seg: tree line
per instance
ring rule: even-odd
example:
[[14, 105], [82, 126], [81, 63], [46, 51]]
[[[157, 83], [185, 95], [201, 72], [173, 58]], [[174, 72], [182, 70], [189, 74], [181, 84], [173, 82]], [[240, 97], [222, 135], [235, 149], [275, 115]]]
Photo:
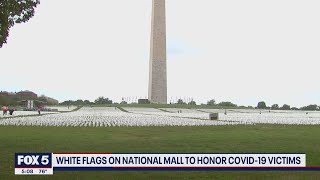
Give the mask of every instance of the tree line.
[[26, 98], [28, 100], [34, 100], [36, 104], [57, 105], [56, 104], [49, 101], [43, 97], [42, 96], [36, 97], [20, 97], [16, 95], [11, 96], [1, 95], [0, 96], [0, 106], [25, 106], [26, 102]]
[[[70, 100], [66, 101], [60, 103], [60, 105], [77, 105], [75, 106], [84, 105], [99, 105], [118, 104], [128, 104], [128, 102], [124, 101], [124, 100], [119, 103], [118, 102], [114, 102], [110, 99], [102, 96], [98, 98], [92, 102], [88, 100], [81, 100], [81, 99], [73, 101], [74, 100]], [[233, 107], [237, 107], [239, 106], [231, 102], [225, 101], [218, 103], [213, 99], [207, 102], [207, 104], [202, 104], [200, 105], [217, 106]], [[199, 105], [193, 100], [189, 102], [185, 102], [184, 100], [180, 99], [178, 99], [177, 102], [173, 103], [169, 103], [171, 104], [190, 105]], [[134, 103], [130, 103], [133, 104], [137, 104], [136, 102]]]
[[265, 102], [264, 101], [260, 101], [257, 105], [258, 110], [259, 109], [263, 109], [280, 110], [302, 110], [315, 111], [320, 109], [320, 107], [318, 105], [314, 104], [308, 105], [300, 108], [294, 107], [289, 106], [291, 105], [285, 104], [280, 107], [278, 104], [273, 104], [271, 107], [267, 106]]
[[[188, 105], [199, 105], [204, 106], [219, 107], [240, 108], [258, 109], [285, 110], [307, 110], [312, 111], [319, 110], [320, 107], [318, 105], [314, 104], [306, 106], [299, 108], [289, 106], [291, 105], [286, 104], [279, 106], [278, 104], [274, 104], [271, 106], [267, 106], [265, 102], [263, 101], [258, 102], [257, 106], [256, 107], [250, 106], [239, 106], [236, 104], [229, 101], [216, 102], [214, 98], [208, 101], [204, 104], [197, 104], [193, 99], [189, 102], [187, 102], [182, 99], [178, 99], [177, 102], [172, 102], [169, 104]], [[128, 102], [124, 101], [124, 100], [119, 103], [112, 100], [108, 98], [101, 96], [96, 99], [92, 102], [88, 100], [81, 100], [81, 99], [73, 101], [74, 100], [63, 101], [65, 102], [60, 103], [60, 105], [70, 106], [71, 105], [79, 106], [94, 105], [101, 105], [122, 104], [129, 104]], [[138, 104], [135, 102], [133, 103], [129, 103], [132, 104]]]

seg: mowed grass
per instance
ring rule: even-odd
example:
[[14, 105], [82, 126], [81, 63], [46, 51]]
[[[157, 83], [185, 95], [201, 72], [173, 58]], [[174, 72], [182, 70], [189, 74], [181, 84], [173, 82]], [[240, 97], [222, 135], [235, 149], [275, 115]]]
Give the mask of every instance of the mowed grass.
[[143, 152], [147, 153], [156, 152], [166, 152], [189, 153], [197, 152], [210, 153], [217, 153], [221, 152], [226, 153], [263, 153], [274, 153], [281, 152], [288, 153], [303, 152], [307, 153], [307, 165], [320, 165], [320, 126], [299, 126], [277, 125], [256, 125], [250, 126], [239, 125], [235, 126], [189, 127], [111, 127], [105, 128], [83, 127], [24, 127], [0, 126], [0, 179], [113, 179], [318, 179], [320, 176], [320, 172], [313, 171], [301, 172], [275, 171], [190, 171], [112, 171], [94, 172], [90, 171], [82, 172], [65, 172], [55, 171], [53, 176], [14, 176], [14, 152], [122, 152], [126, 153]]

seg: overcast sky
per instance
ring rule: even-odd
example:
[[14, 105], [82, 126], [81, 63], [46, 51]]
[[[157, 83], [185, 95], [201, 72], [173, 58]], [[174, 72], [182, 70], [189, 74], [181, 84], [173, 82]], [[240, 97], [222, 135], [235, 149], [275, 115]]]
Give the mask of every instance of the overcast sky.
[[[309, 104], [320, 104], [319, 62], [320, 58], [320, 0], [167, 0], [168, 97], [168, 101], [178, 98], [192, 97], [199, 103], [213, 98], [217, 101], [231, 101], [240, 105], [256, 105], [258, 101], [263, 100], [269, 105], [276, 103], [280, 105], [286, 103], [298, 107]], [[0, 51], [1, 68], [0, 73], [0, 89], [9, 91], [30, 90], [53, 97], [61, 101], [71, 99], [86, 99], [93, 100], [99, 96], [108, 97], [118, 102], [123, 97], [146, 97], [148, 90], [149, 55], [151, 24], [151, 0], [50, 0], [41, 0], [34, 17], [28, 23], [16, 25], [11, 29], [8, 41]]]

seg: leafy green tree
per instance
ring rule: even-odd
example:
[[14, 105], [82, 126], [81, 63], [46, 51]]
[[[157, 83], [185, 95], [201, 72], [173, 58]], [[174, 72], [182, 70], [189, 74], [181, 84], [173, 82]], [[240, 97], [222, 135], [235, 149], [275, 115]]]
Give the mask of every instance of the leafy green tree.
[[272, 108], [270, 109], [277, 110], [279, 109], [279, 105], [277, 104], [273, 104], [271, 107]]
[[231, 102], [221, 102], [217, 105], [219, 106], [230, 107], [237, 107], [237, 105]]
[[9, 36], [9, 32], [10, 28], [14, 26], [17, 23], [27, 22], [30, 18], [34, 16], [35, 10], [35, 9], [40, 2], [39, 0], [0, 0], [0, 49], [3, 45], [3, 44], [7, 42], [7, 37]]
[[60, 105], [69, 106], [69, 105], [73, 105], [75, 103], [71, 100], [66, 101], [62, 102], [61, 101]]
[[267, 107], [265, 102], [263, 101], [262, 101], [258, 103], [257, 108], [260, 109], [266, 109]]
[[192, 101], [187, 104], [191, 105], [196, 105], [196, 102], [192, 100]]
[[212, 106], [216, 105], [216, 101], [213, 99], [212, 99], [206, 103], [208, 104], [206, 105]]
[[119, 104], [129, 104], [125, 101], [123, 101]]
[[177, 104], [186, 104], [182, 99], [178, 99]]
[[10, 103], [10, 101], [8, 97], [4, 96], [0, 96], [0, 104], [1, 106], [5, 105], [9, 105]]
[[84, 101], [80, 99], [74, 102], [76, 106], [77, 105], [83, 105], [84, 103]]
[[301, 108], [301, 110], [315, 111], [319, 108], [318, 107], [315, 103], [314, 105], [309, 105]]
[[284, 110], [290, 110], [290, 108], [291, 110], [290, 105], [285, 104], [279, 109]]
[[12, 106], [16, 106], [18, 105], [18, 101], [21, 100], [16, 96], [0, 96], [0, 105]]
[[99, 97], [94, 101], [96, 105], [97, 104], [112, 104], [112, 100], [108, 99], [110, 98], [105, 98], [102, 96], [100, 97]]

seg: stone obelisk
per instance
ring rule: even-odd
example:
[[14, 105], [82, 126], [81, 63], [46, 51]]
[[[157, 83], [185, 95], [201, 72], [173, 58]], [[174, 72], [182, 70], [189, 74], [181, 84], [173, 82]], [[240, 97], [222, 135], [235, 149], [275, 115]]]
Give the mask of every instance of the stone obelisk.
[[151, 103], [162, 104], [167, 104], [167, 81], [166, 58], [166, 25], [165, 4], [165, 0], [153, 0], [152, 5], [152, 16], [151, 49], [150, 53], [149, 82], [149, 100]]

